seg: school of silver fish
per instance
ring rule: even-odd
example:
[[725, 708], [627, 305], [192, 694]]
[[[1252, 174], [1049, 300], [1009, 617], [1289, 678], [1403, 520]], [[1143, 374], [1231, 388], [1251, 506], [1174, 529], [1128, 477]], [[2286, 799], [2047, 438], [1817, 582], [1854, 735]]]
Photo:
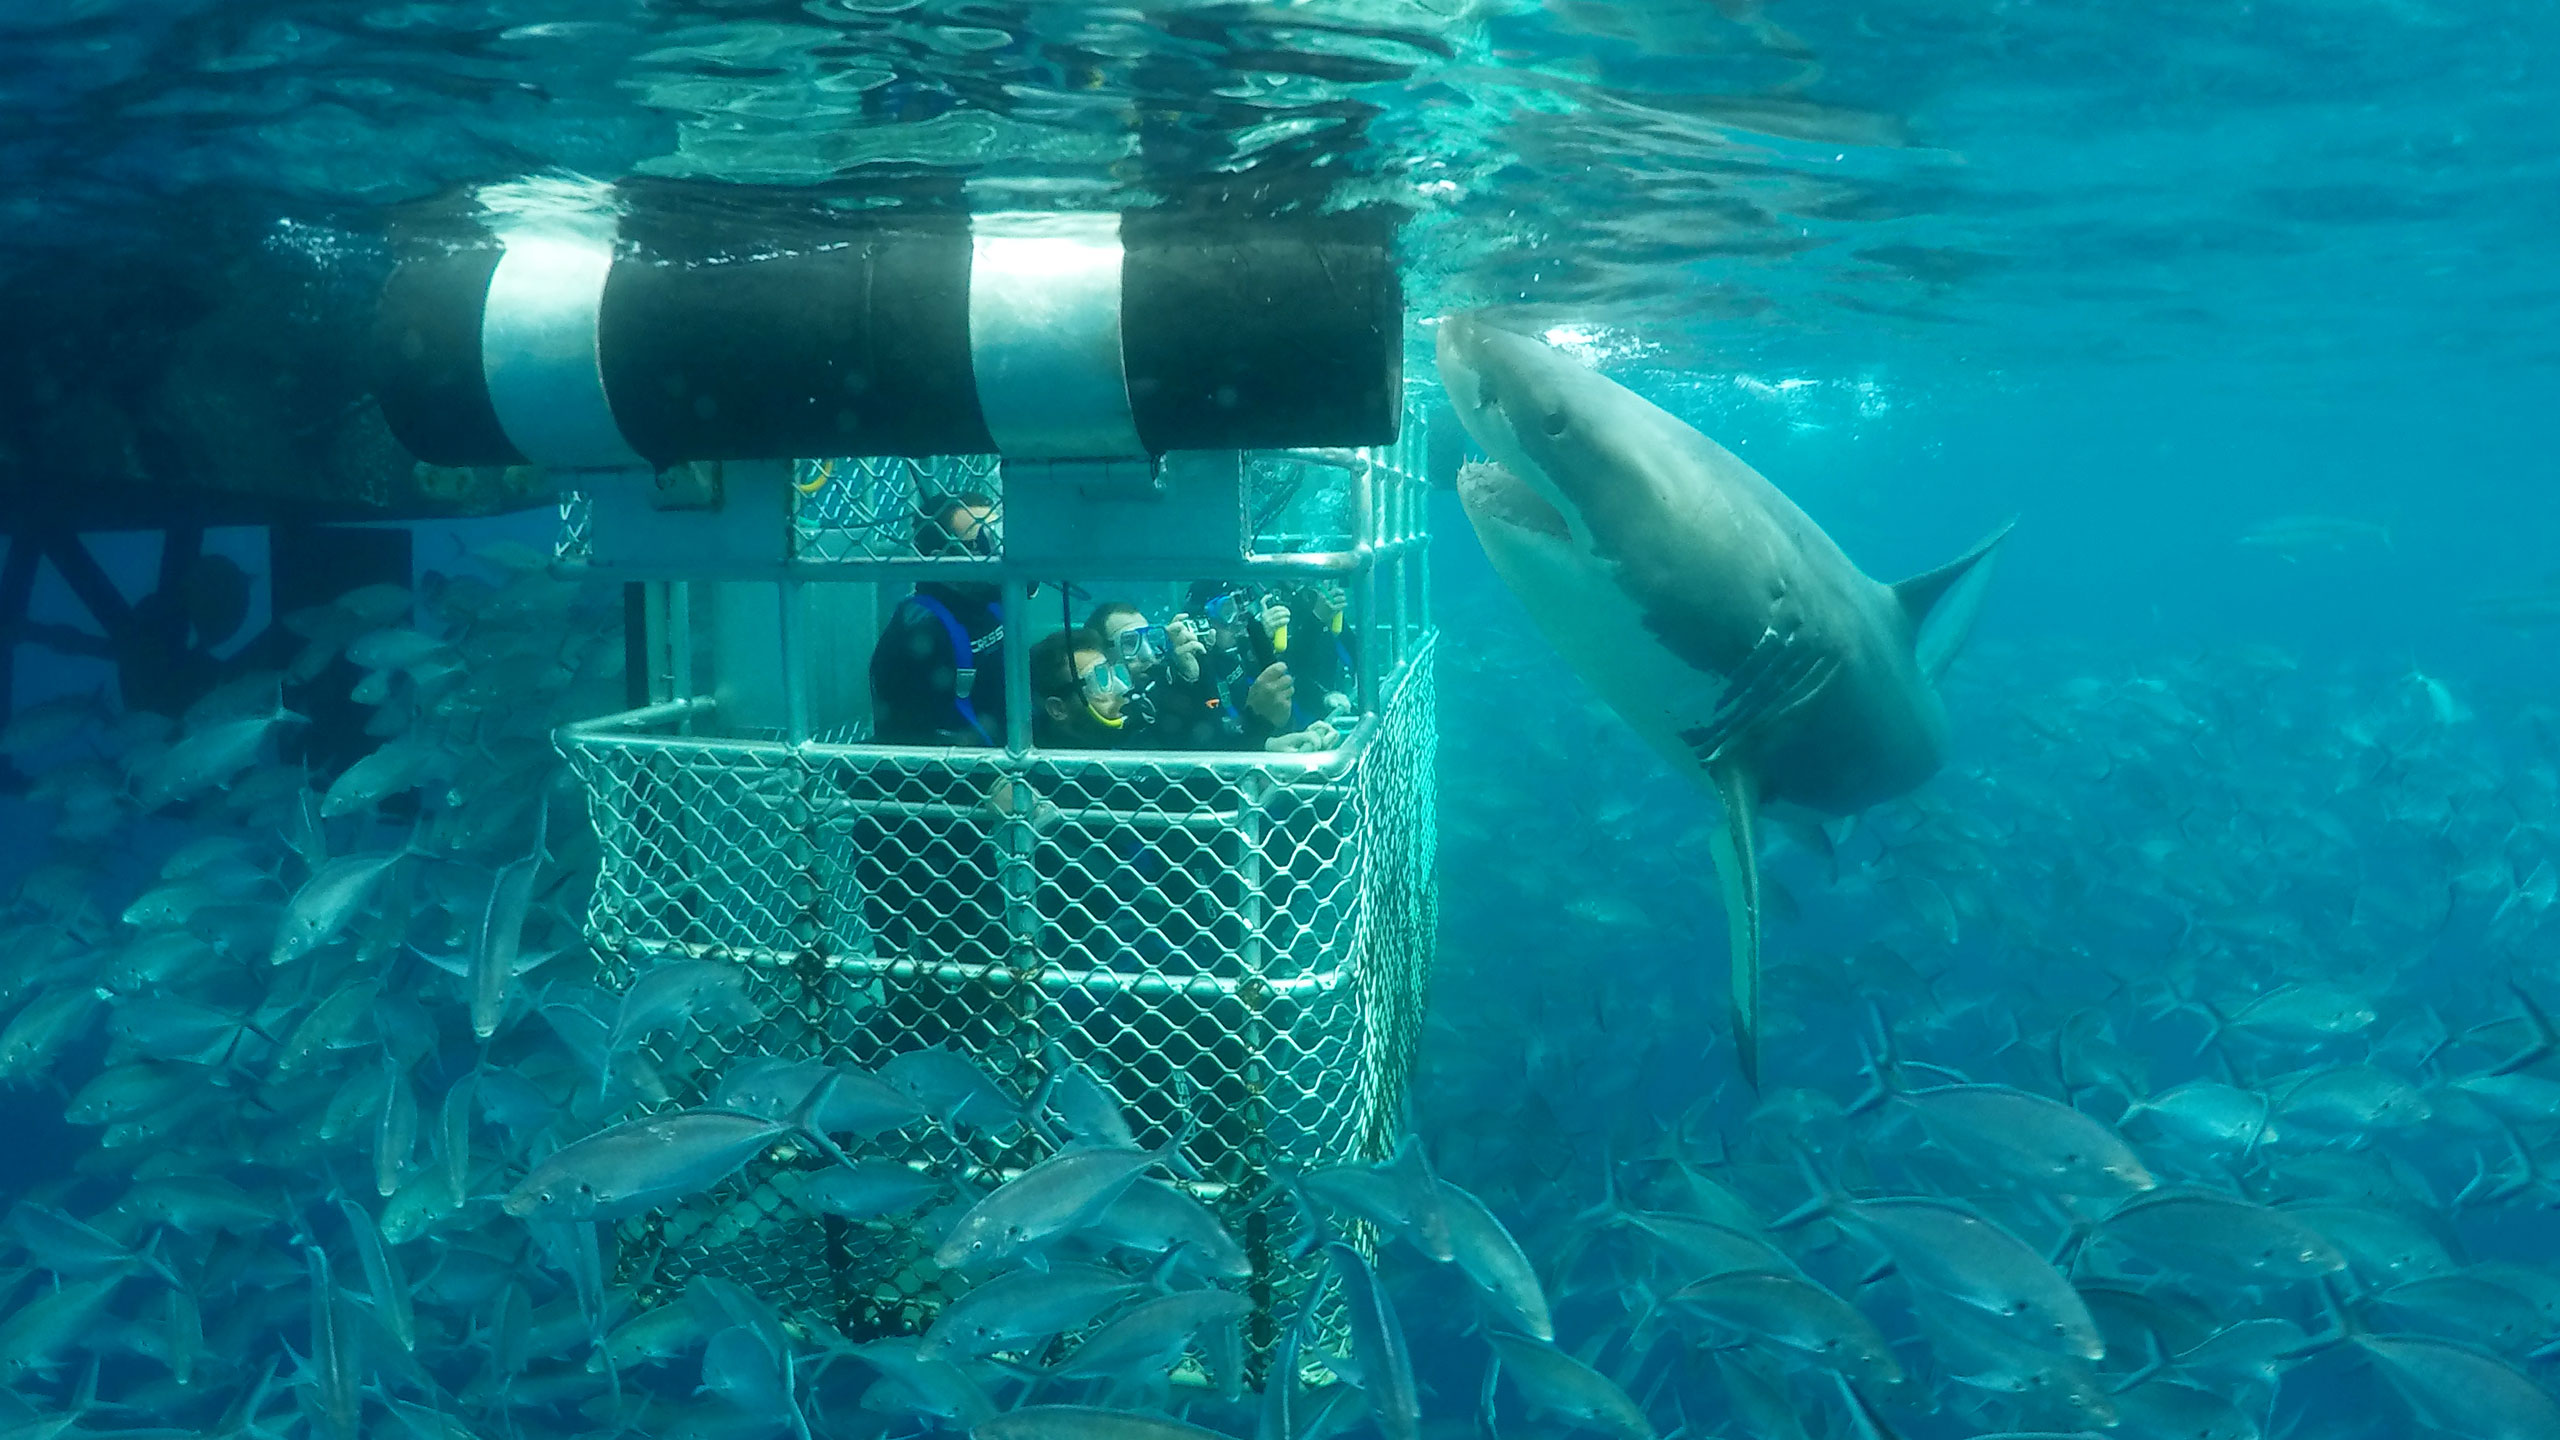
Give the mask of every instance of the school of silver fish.
[[[1141, 1133], [1105, 1078], [1053, 1056], [1027, 1095], [939, 1046], [860, 1067], [749, 1054], [692, 1075], [656, 1039], [752, 1021], [747, 987], [726, 962], [677, 958], [619, 971], [580, 936], [595, 847], [550, 729], [623, 704], [620, 594], [504, 547], [416, 592], [378, 585], [286, 619], [306, 647], [287, 669], [230, 683], [178, 718], [112, 713], [90, 696], [20, 712], [0, 736], [53, 825], [54, 856], [16, 887], [0, 937], [0, 1083], [53, 1096], [87, 1139], [70, 1168], [18, 1196], [0, 1229], [0, 1436], [16, 1437], [879, 1437], [951, 1430], [991, 1440], [1323, 1440], [1338, 1433], [1798, 1437], [2399, 1435], [2559, 1438], [2560, 1264], [2543, 1161], [2560, 1132], [2550, 815], [2560, 814], [2560, 712], [2529, 702], [2462, 705], [2428, 676], [2324, 672], [2254, 651], [2134, 671], [2088, 655], [1994, 654], [1958, 698], [1985, 738], [1941, 783], [1849, 824], [1785, 826], [1769, 865], [1778, 928], [1770, 984], [1791, 996], [1760, 1095], [1727, 1083], [1691, 962], [1708, 837], [1687, 808], [1644, 803], [1662, 777], [1532, 646], [1457, 646], [1445, 663], [1451, 776], [1548, 774], [1539, 782], [1445, 786], [1443, 947], [1409, 1136], [1390, 1156], [1275, 1177], [1255, 1203], [1317, 1286], [1256, 1321], [1271, 1294], [1239, 1234], [1197, 1195], [1183, 1132]], [[964, 1286], [920, 1335], [859, 1336], [708, 1275], [661, 1295], [615, 1253], [616, 1227], [760, 1168], [791, 1176], [793, 1203], [861, 1225], [916, 1227]], [[334, 775], [276, 759], [297, 723], [281, 688], [348, 673], [381, 747]], [[874, 1136], [922, 1127], [1019, 1129], [1041, 1157], [1008, 1174], [946, 1173], [854, 1155]]]

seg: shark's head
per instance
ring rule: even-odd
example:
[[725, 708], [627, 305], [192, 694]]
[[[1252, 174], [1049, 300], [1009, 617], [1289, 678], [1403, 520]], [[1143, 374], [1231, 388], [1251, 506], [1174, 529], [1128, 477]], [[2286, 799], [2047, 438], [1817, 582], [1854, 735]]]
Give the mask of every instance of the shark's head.
[[1590, 549], [1595, 527], [1605, 529], [1609, 513], [1625, 504], [1629, 480], [1649, 469], [1647, 451], [1663, 412], [1541, 341], [1495, 328], [1472, 316], [1452, 315], [1439, 322], [1436, 347], [1443, 387], [1468, 432], [1494, 461], [1541, 497], [1561, 518], [1577, 544]]

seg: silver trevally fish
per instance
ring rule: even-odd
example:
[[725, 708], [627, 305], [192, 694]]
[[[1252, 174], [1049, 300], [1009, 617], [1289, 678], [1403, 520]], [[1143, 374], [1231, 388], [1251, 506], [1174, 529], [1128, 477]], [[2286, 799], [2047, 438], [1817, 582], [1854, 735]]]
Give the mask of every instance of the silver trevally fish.
[[936, 1263], [947, 1269], [992, 1267], [1095, 1220], [1148, 1169], [1179, 1161], [1178, 1140], [1157, 1151], [1116, 1147], [1083, 1147], [1059, 1152], [1033, 1165], [971, 1207], [954, 1224], [935, 1253]]
[[560, 1148], [533, 1167], [503, 1203], [507, 1214], [526, 1219], [607, 1220], [634, 1215], [714, 1186], [797, 1127], [795, 1122], [724, 1110], [706, 1109], [651, 1116], [617, 1125]]
[[1548, 346], [1466, 316], [1442, 320], [1436, 345], [1443, 384], [1464, 427], [1495, 461], [1460, 475], [1460, 496], [1495, 568], [1544, 632], [1610, 706], [1675, 767], [1716, 792], [1726, 820], [1714, 846], [1731, 935], [1734, 1034], [1745, 1078], [1757, 1085], [1762, 903], [1756, 856], [1758, 814], [1773, 801], [1844, 815], [1913, 790], [1941, 767], [1949, 727], [1935, 684], [1968, 630], [2000, 531], [1949, 565], [1890, 587], [1865, 576], [1821, 528], [1757, 471], [1682, 421]]
[[1859, 1201], [1832, 1190], [1780, 1225], [1825, 1214], [1886, 1253], [1909, 1281], [1991, 1316], [2006, 1334], [2025, 1343], [2094, 1361], [2105, 1352], [2097, 1325], [2070, 1282], [2033, 1249], [2007, 1231], [1958, 1204], [1926, 1197], [1889, 1197]]
[[1575, 1428], [1590, 1430], [1618, 1440], [1654, 1440], [1656, 1432], [1640, 1408], [1616, 1382], [1550, 1344], [1495, 1332], [1487, 1334], [1499, 1364], [1505, 1367], [1534, 1409], [1567, 1420]]

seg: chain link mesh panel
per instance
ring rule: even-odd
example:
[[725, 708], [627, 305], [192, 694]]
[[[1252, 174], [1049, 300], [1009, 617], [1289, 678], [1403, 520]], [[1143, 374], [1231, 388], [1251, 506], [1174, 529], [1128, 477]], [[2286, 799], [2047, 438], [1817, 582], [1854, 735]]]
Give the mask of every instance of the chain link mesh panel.
[[[923, 510], [926, 499], [976, 493], [994, 501], [991, 525], [996, 536], [1002, 535], [1002, 475], [998, 456], [867, 457], [798, 462], [794, 473], [793, 554], [803, 560], [849, 562], [918, 558], [917, 527], [932, 518]], [[964, 565], [975, 556], [949, 556]]]
[[[1270, 1173], [1383, 1155], [1391, 1143], [1420, 1026], [1435, 926], [1434, 680], [1427, 642], [1340, 750], [1324, 756], [954, 752], [696, 739], [656, 732], [692, 711], [682, 703], [570, 728], [561, 743], [588, 792], [604, 859], [589, 918], [590, 939], [627, 973], [673, 956], [727, 959], [745, 968], [761, 1018], [748, 1028], [677, 1036], [652, 1055], [680, 1102], [697, 1101], [738, 1054], [823, 1058], [870, 1068], [931, 1045], [968, 1055], [1019, 1098], [1033, 1093], [1053, 1047], [1116, 1090], [1143, 1143], [1161, 1144], [1189, 1123], [1197, 1186], [1255, 1259], [1256, 1351], [1266, 1351], [1314, 1272], [1284, 1261], [1286, 1211], [1261, 1205]], [[825, 1218], [793, 1199], [818, 1162], [783, 1151], [700, 1202], [627, 1223], [623, 1254], [666, 1294], [697, 1273], [719, 1274], [859, 1335], [914, 1331], [956, 1287], [934, 1268], [922, 1226]], [[986, 1188], [1039, 1157], [1021, 1138], [921, 1125], [852, 1148], [856, 1160], [885, 1158]]]
[[1399, 440], [1392, 445], [1346, 449], [1247, 451], [1244, 472], [1249, 554], [1259, 557], [1311, 552], [1342, 552], [1364, 543], [1374, 546], [1419, 532], [1407, 526], [1407, 491], [1417, 492], [1424, 486], [1422, 452], [1429, 419], [1420, 403], [1409, 398]]

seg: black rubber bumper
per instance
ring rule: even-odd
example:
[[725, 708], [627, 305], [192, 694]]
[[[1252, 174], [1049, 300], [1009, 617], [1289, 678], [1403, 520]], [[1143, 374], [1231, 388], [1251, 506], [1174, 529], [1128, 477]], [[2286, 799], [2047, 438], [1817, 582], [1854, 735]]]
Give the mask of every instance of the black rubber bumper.
[[[972, 233], [967, 216], [926, 214], [849, 219], [840, 233], [771, 257], [710, 263], [669, 261], [617, 246], [593, 308], [593, 360], [613, 428], [631, 452], [657, 465], [689, 460], [996, 452], [972, 358]], [[1245, 220], [1133, 211], [1120, 219], [1119, 348], [1129, 416], [1146, 451], [1382, 444], [1395, 439], [1402, 401], [1403, 304], [1389, 217], [1371, 213]], [[385, 285], [378, 319], [376, 389], [395, 434], [422, 461], [452, 466], [563, 462], [565, 457], [525, 454], [490, 396], [483, 320], [502, 251], [491, 245], [408, 258]]]

